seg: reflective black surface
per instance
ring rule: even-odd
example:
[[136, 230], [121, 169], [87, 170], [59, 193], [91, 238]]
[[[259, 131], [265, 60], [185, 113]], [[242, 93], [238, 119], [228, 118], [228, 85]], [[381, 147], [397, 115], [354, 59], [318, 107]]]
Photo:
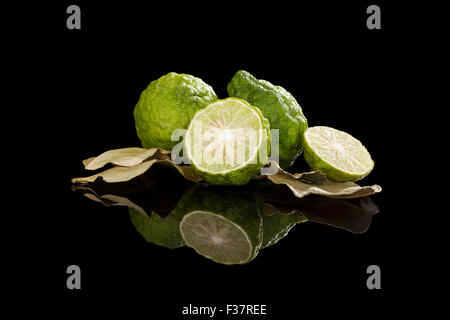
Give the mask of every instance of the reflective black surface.
[[[295, 196], [287, 186], [275, 184], [265, 178], [252, 180], [248, 185], [241, 187], [230, 187], [210, 186], [205, 183], [195, 184], [188, 181], [176, 173], [173, 168], [162, 166], [156, 166], [144, 174], [127, 182], [115, 183], [106, 183], [100, 178], [92, 183], [72, 185], [72, 189], [83, 193], [86, 197], [102, 203], [106, 206], [125, 206], [133, 209], [129, 212], [133, 216], [137, 213], [144, 218], [135, 217], [133, 221], [138, 230], [147, 241], [170, 248], [182, 246], [178, 243], [159, 241], [161, 237], [171, 239], [179, 230], [175, 225], [178, 218], [173, 217], [179, 202], [186, 198], [194, 192], [201, 193], [196, 197], [191, 197], [190, 201], [207, 201], [216, 203], [216, 207], [220, 207], [220, 202], [224, 202], [222, 207], [233, 206], [233, 196], [236, 202], [245, 200], [241, 197], [246, 194], [248, 203], [253, 202], [258, 203], [259, 210], [266, 218], [276, 215], [295, 216], [298, 221], [324, 224], [324, 228], [335, 227], [347, 230], [353, 233], [363, 233], [369, 228], [373, 216], [380, 210], [370, 197], [350, 199], [341, 199], [318, 196], [308, 196], [300, 199]], [[159, 234], [158, 223], [162, 231], [171, 234], [163, 235]], [[136, 219], [140, 219], [139, 225], [147, 225], [140, 228], [135, 223]], [[280, 230], [286, 227], [280, 220]], [[195, 208], [196, 204], [192, 202], [191, 207]], [[157, 234], [157, 238], [153, 237], [152, 232]], [[289, 228], [282, 237], [287, 235]]]

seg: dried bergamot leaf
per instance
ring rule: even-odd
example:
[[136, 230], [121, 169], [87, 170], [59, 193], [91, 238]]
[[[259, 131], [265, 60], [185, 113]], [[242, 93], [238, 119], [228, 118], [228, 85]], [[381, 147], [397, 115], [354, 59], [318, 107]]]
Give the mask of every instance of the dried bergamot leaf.
[[125, 167], [117, 166], [96, 174], [87, 177], [83, 177], [71, 179], [73, 183], [81, 183], [94, 182], [97, 178], [101, 177], [105, 181], [111, 183], [128, 181], [142, 174], [148, 170], [157, 160], [152, 160], [129, 167]]
[[86, 183], [93, 182], [100, 177], [106, 182], [112, 183], [125, 182], [137, 177], [143, 174], [149, 170], [155, 164], [173, 167], [186, 179], [193, 182], [198, 182], [203, 179], [195, 172], [191, 166], [178, 166], [170, 160], [162, 160], [154, 159], [152, 160], [146, 161], [133, 166], [128, 167], [116, 166], [99, 173], [86, 177], [73, 178], [72, 181], [74, 183]]
[[165, 150], [157, 148], [145, 149], [143, 148], [131, 147], [127, 148], [115, 149], [107, 151], [96, 157], [90, 158], [83, 161], [86, 170], [95, 170], [100, 168], [104, 166], [109, 163], [120, 166], [124, 166], [128, 167], [136, 165], [141, 163], [146, 160], [150, 160], [150, 158], [157, 157], [158, 152], [161, 159], [161, 155], [166, 155], [170, 154], [170, 151]]
[[[132, 148], [125, 148], [108, 151], [97, 157], [88, 159], [84, 161], [85, 166], [89, 169], [99, 168], [111, 162], [115, 166], [104, 171], [90, 176], [71, 179], [73, 183], [93, 183], [96, 179], [101, 178], [108, 183], [116, 183], [129, 181], [145, 173], [156, 166], [164, 166], [173, 168], [183, 177], [187, 180], [196, 183], [204, 180], [195, 171], [192, 166], [186, 165], [178, 165], [174, 162], [170, 160], [170, 153], [165, 150], [157, 148], [150, 149]], [[286, 185], [295, 197], [300, 198], [310, 195], [319, 195], [334, 198], [348, 199], [364, 197], [372, 195], [381, 191], [380, 185], [364, 186], [360, 186], [353, 182], [335, 182], [327, 179], [326, 175], [319, 171], [291, 174], [281, 169], [275, 161], [269, 161], [269, 165], [274, 169], [272, 173], [255, 176], [251, 181], [261, 181], [265, 180], [278, 185]]]
[[319, 195], [336, 198], [356, 198], [369, 196], [381, 191], [381, 187], [379, 185], [365, 186], [362, 187], [353, 182], [336, 182], [325, 179], [323, 174], [319, 171], [301, 174], [297, 174], [293, 175], [283, 170], [278, 167], [278, 171], [272, 175], [267, 175], [267, 178], [275, 184], [284, 184], [291, 190], [296, 197], [302, 198], [308, 195]]

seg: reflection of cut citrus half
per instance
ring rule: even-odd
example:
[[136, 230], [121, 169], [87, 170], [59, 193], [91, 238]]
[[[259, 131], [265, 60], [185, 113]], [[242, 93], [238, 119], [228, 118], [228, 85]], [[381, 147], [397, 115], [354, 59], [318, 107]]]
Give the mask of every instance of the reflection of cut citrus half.
[[355, 181], [364, 177], [370, 173], [373, 168], [374, 164], [369, 153], [359, 140], [344, 132], [329, 127], [321, 126], [317, 126], [307, 129], [303, 137], [304, 156], [311, 169], [315, 170], [319, 170], [326, 174], [329, 179], [336, 181]]
[[181, 218], [180, 225], [180, 232], [187, 246], [191, 247], [198, 253], [216, 262], [224, 264], [241, 264], [246, 263], [256, 257], [262, 241], [262, 221], [260, 203], [244, 190], [228, 190], [215, 187], [197, 187], [187, 193], [180, 201], [175, 214]]
[[192, 247], [200, 254], [215, 261], [226, 264], [235, 264], [244, 263], [250, 260], [253, 254], [253, 246], [246, 232], [241, 227], [229, 220], [219, 215], [209, 212], [195, 211], [186, 215], [181, 223], [181, 232], [188, 246]]
[[270, 141], [269, 122], [262, 115], [259, 109], [250, 105], [245, 101], [235, 98], [228, 98], [223, 100], [218, 100], [196, 114], [191, 122], [186, 135], [185, 144], [187, 155], [196, 171], [207, 181], [212, 184], [225, 185], [242, 185], [248, 182], [267, 163]]

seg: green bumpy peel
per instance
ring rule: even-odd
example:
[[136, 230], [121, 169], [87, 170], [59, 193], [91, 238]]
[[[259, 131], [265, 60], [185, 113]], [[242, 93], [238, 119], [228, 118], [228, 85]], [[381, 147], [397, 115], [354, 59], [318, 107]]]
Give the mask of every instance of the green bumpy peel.
[[191, 120], [197, 111], [202, 109], [212, 102], [218, 99], [212, 87], [207, 84], [200, 79], [190, 75], [171, 72], [152, 82], [148, 86], [141, 94], [139, 100], [134, 109], [134, 115], [137, 134], [144, 148], [158, 147], [163, 149], [170, 150], [180, 142], [176, 141], [171, 141], [171, 137], [174, 130], [179, 129], [187, 129]]
[[273, 85], [269, 82], [264, 80], [258, 80], [246, 71], [241, 70], [236, 73], [227, 86], [228, 95], [242, 99], [259, 108], [270, 123], [270, 129], [279, 129], [279, 161], [280, 167], [285, 168], [291, 166], [295, 160], [303, 152], [302, 143], [302, 138], [304, 133], [308, 127], [307, 119], [303, 114], [302, 109], [298, 103], [292, 95], [282, 87]]

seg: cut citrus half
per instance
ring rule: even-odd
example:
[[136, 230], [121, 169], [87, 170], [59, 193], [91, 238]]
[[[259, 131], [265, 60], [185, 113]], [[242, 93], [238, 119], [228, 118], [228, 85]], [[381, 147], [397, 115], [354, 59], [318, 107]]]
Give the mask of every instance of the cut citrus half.
[[270, 129], [268, 120], [263, 117], [259, 109], [250, 105], [246, 101], [235, 98], [227, 98], [213, 103], [197, 113], [192, 120], [187, 131], [185, 141], [185, 149], [188, 157], [195, 170], [209, 183], [220, 185], [242, 185], [248, 182], [267, 163], [270, 144]]
[[326, 174], [329, 179], [337, 182], [354, 181], [361, 179], [370, 173], [374, 167], [374, 163], [369, 153], [359, 140], [344, 132], [336, 129], [324, 126], [315, 126], [307, 129], [303, 137], [304, 156], [311, 169], [315, 170], [319, 170]]
[[262, 240], [262, 227], [261, 204], [248, 192], [239, 188], [231, 190], [212, 186], [195, 186], [192, 190], [187, 192], [180, 201], [177, 207], [175, 215], [181, 219], [179, 228], [186, 245], [192, 248], [201, 255], [216, 262], [224, 264], [244, 264], [256, 257], [261, 246]]

